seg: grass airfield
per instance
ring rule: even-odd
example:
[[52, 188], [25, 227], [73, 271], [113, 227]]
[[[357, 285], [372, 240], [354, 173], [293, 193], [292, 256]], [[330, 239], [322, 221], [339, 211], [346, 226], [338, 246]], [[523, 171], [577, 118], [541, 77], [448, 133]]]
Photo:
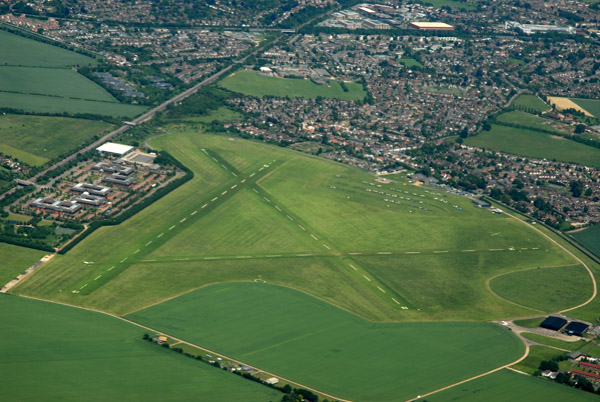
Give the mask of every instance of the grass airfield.
[[[474, 207], [469, 199], [448, 194], [440, 189], [416, 186], [401, 176], [386, 184], [361, 170], [293, 151], [246, 140], [203, 134], [178, 134], [155, 137], [150, 144], [171, 154], [194, 172], [193, 179], [120, 225], [99, 229], [70, 251], [55, 258], [12, 292], [103, 310], [132, 318], [206, 347], [340, 397], [363, 400], [390, 400], [400, 395], [409, 398], [513, 361], [524, 352], [518, 340], [503, 328], [475, 322], [538, 314], [542, 311], [568, 308], [580, 302], [576, 297], [558, 301], [546, 297], [564, 285], [555, 279], [569, 277], [570, 286], [588, 289], [590, 276], [570, 274], [577, 269], [576, 260], [532, 229], [509, 216]], [[543, 289], [523, 298], [511, 294], [511, 282], [543, 281]], [[443, 375], [425, 376], [424, 360], [431, 371], [432, 361]], [[544, 275], [531, 277], [541, 267]], [[263, 329], [273, 328], [272, 334], [265, 335]], [[204, 315], [198, 322], [193, 314]], [[281, 324], [271, 321], [279, 316]]]

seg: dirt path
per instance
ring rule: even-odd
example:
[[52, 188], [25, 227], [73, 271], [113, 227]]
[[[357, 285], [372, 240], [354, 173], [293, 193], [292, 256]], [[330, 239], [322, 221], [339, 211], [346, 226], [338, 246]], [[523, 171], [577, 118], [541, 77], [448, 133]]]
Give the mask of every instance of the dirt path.
[[[138, 323], [116, 315], [100, 310], [78, 306], [66, 303], [28, 296], [23, 295], [15, 296], [16, 297], [21, 297], [75, 308], [98, 313], [106, 315], [144, 329], [159, 335], [164, 335], [171, 339], [176, 341], [177, 344], [183, 344], [200, 349], [209, 353], [217, 355], [232, 362], [234, 362], [240, 365], [249, 366], [249, 365], [218, 352], [206, 348], [175, 337], [171, 335], [150, 327]], [[281, 376], [280, 375], [256, 368], [261, 372], [271, 376], [276, 377], [297, 387], [305, 389], [340, 402], [353, 402], [353, 401], [337, 397]]]

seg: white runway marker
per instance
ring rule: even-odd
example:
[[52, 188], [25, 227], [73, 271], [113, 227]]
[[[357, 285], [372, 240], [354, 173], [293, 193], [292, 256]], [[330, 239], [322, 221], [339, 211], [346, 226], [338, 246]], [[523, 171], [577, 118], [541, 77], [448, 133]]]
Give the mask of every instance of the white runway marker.
[[252, 256], [236, 256], [235, 258], [239, 259], [243, 259], [252, 258]]
[[407, 252], [404, 254], [420, 254], [420, 252]]
[[145, 246], [150, 246], [148, 245], [152, 244], [152, 241], [150, 241], [146, 243]]
[[228, 170], [227, 166], [226, 166], [223, 164], [220, 165], [225, 169]]
[[159, 238], [163, 236], [164, 235], [164, 231], [162, 234], [161, 232], [158, 236], [157, 234], [157, 238]]
[[220, 194], [222, 195], [222, 196], [226, 194], [227, 192], [227, 190], [226, 190]]
[[312, 234], [310, 235], [314, 240], [318, 241], [318, 238]]
[[258, 194], [258, 191], [257, 190], [253, 188], [252, 190], [256, 193]]
[[201, 208], [202, 209], [206, 207], [207, 205], [208, 204], [204, 204]]
[[351, 264], [348, 265], [355, 270], [356, 272], [357, 270], [357, 268]]
[[434, 251], [434, 253], [448, 253], [448, 251], [446, 250], [444, 251]]
[[268, 255], [265, 257], [270, 258], [282, 257], [280, 256], [282, 255]]
[[360, 252], [355, 252], [351, 253], [347, 253], [350, 255], [362, 255], [362, 253]]
[[291, 216], [287, 215], [286, 215], [289, 220], [294, 221], [294, 220]]
[[237, 177], [237, 174], [233, 172], [231, 172], [234, 177]]
[[462, 250], [462, 252], [473, 252], [476, 250], [471, 250], [473, 249], [469, 250]]
[[256, 173], [252, 173], [252, 175], [251, 173], [249, 177], [253, 177], [255, 174]]
[[371, 282], [371, 278], [370, 280], [367, 276], [363, 275], [363, 276], [367, 281]]
[[231, 189], [235, 189], [237, 187], [237, 183], [236, 185], [231, 186]]
[[197, 214], [198, 211], [196, 210], [190, 214], [192, 216], [196, 214]]
[[298, 254], [295, 256], [299, 257], [303, 257], [312, 256], [312, 254]]
[[80, 286], [80, 290], [81, 290], [87, 286], [88, 284], [87, 283], [81, 287]]
[[239, 182], [241, 183], [245, 183], [246, 181], [246, 179], [243, 179]]
[[217, 200], [218, 198], [219, 197], [214, 197], [211, 201], [213, 202]]
[[394, 298], [391, 299], [397, 304], [401, 304]]
[[331, 248], [327, 245], [323, 243], [323, 246], [329, 250], [331, 250]]
[[270, 201], [268, 198], [263, 196], [263, 197], [267, 202], [271, 202]]
[[133, 255], [137, 254], [140, 250], [138, 248], [133, 254]]
[[301, 230], [305, 231], [306, 230], [302, 225], [298, 224], [298, 225], [301, 229]]
[[382, 293], [386, 293], [385, 290], [384, 291], [381, 287], [377, 286], [377, 287]]
[[219, 257], [206, 257], [203, 259], [208, 260], [213, 260], [221, 258]]
[[489, 249], [489, 251], [502, 251], [502, 249]]
[[110, 267], [107, 271], [110, 271], [116, 267], [114, 265]]
[[95, 281], [99, 279], [102, 275], [99, 275], [94, 279]]
[[208, 154], [205, 149], [201, 149], [203, 153], [204, 152], [207, 156]]
[[143, 262], [155, 262], [159, 260], [154, 259], [149, 259], [147, 260], [140, 260]]
[[379, 252], [376, 254], [381, 255], [389, 255], [393, 253], [389, 252]]
[[119, 262], [122, 263], [127, 260], [127, 257], [125, 258], [124, 259]]
[[173, 261], [189, 261], [189, 258], [183, 258], [181, 259], [176, 259]]
[[171, 230], [175, 228], [175, 225], [171, 226], [168, 230]]
[[282, 212], [282, 210], [277, 206], [274, 207], [280, 212]]

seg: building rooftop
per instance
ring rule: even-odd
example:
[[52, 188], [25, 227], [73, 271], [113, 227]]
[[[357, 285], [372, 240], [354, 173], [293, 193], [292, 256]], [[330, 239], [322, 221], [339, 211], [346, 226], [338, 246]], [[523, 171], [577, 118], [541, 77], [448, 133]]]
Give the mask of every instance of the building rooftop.
[[108, 153], [121, 156], [126, 154], [133, 149], [133, 147], [127, 145], [108, 142], [95, 149], [99, 152]]

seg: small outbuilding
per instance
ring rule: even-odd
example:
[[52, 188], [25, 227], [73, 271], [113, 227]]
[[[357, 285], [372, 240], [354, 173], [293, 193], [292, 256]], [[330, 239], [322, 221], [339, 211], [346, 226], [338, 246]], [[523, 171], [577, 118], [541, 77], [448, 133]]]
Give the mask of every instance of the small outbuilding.
[[545, 328], [550, 330], [557, 331], [561, 329], [567, 322], [568, 321], [560, 317], [552, 316], [548, 316], [540, 325], [541, 328]]

